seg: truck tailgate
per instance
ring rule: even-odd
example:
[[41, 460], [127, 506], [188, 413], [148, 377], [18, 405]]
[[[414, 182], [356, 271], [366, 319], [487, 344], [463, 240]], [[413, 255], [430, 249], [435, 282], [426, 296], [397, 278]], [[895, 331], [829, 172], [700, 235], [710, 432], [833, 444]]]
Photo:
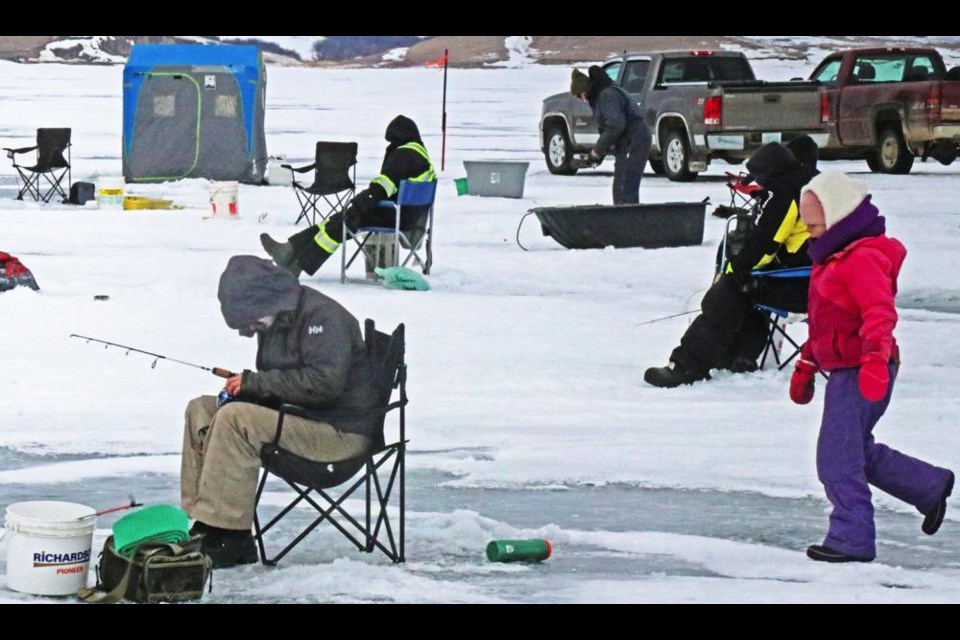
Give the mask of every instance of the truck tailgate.
[[960, 121], [960, 81], [943, 81], [941, 84], [941, 120], [947, 122], [954, 121], [952, 122]]
[[768, 131], [815, 130], [822, 128], [821, 117], [820, 88], [817, 84], [799, 83], [766, 83], [762, 85], [723, 86], [721, 129], [729, 131]]

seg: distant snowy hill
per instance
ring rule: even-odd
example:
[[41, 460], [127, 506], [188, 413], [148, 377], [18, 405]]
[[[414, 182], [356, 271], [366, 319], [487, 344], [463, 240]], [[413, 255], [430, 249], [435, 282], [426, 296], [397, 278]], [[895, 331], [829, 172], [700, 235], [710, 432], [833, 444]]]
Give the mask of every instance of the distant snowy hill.
[[378, 56], [402, 48], [416, 44], [426, 37], [420, 36], [0, 36], [0, 57], [25, 62], [119, 63], [124, 61], [133, 45], [137, 43], [172, 43], [176, 42], [257, 44], [262, 48], [270, 63], [295, 64], [322, 61], [338, 62], [366, 56]]
[[23, 62], [122, 63], [135, 43], [149, 42], [248, 43], [257, 44], [263, 49], [268, 63], [288, 65], [311, 64], [345, 64], [365, 66], [418, 66], [440, 58], [448, 50], [451, 65], [459, 67], [516, 67], [531, 64], [573, 64], [603, 60], [610, 55], [624, 51], [647, 51], [671, 49], [730, 49], [743, 51], [753, 59], [804, 60], [813, 63], [827, 53], [841, 48], [871, 46], [928, 46], [940, 49], [951, 66], [960, 60], [960, 36], [0, 36], [0, 58]]

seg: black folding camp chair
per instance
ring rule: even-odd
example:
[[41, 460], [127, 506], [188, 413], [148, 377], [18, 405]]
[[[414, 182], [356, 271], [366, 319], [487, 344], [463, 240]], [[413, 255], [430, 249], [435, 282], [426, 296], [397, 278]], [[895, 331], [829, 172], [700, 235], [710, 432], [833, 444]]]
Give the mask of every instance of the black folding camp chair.
[[[367, 454], [354, 458], [335, 462], [308, 460], [286, 451], [279, 446], [284, 418], [288, 415], [311, 419], [311, 411], [288, 403], [281, 406], [275, 439], [260, 450], [263, 471], [256, 495], [254, 526], [261, 559], [265, 565], [274, 565], [323, 522], [329, 522], [360, 550], [369, 553], [378, 549], [395, 563], [405, 562], [405, 407], [407, 403], [404, 325], [400, 324], [391, 335], [378, 332], [372, 320], [366, 320], [365, 337], [367, 353], [375, 372], [380, 406], [371, 410], [379, 423], [378, 439]], [[316, 512], [309, 524], [275, 555], [267, 557], [264, 536], [299, 505], [314, 507]], [[271, 475], [283, 480], [295, 493], [291, 502], [261, 526], [261, 513], [267, 510], [260, 502], [266, 482]], [[345, 501], [363, 487], [364, 514], [350, 514]], [[395, 414], [397, 439], [386, 445], [384, 435], [386, 417]], [[395, 530], [389, 509], [395, 496], [398, 511]]]
[[[311, 225], [316, 225], [318, 216], [323, 220], [337, 212], [343, 212], [355, 195], [355, 182], [358, 147], [357, 143], [321, 142], [316, 143], [315, 163], [303, 167], [295, 168], [290, 165], [280, 165], [293, 173], [292, 185], [301, 208], [295, 224], [299, 224], [300, 220], [309, 220]], [[297, 174], [303, 174], [313, 172], [314, 180], [312, 184], [306, 185], [297, 181]]]
[[[37, 144], [32, 147], [14, 149], [4, 148], [18, 173], [22, 186], [18, 193], [17, 199], [22, 200], [25, 193], [37, 201], [48, 202], [55, 196], [59, 195], [63, 200], [67, 200], [71, 181], [71, 164], [70, 160], [71, 128], [42, 128], [37, 130]], [[19, 164], [16, 156], [36, 151], [34, 164], [29, 166]]]

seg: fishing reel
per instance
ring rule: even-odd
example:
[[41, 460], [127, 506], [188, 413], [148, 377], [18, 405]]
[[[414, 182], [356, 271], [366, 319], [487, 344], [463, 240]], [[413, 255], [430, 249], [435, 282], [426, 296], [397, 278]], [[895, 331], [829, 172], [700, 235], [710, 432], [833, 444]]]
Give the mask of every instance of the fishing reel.
[[224, 406], [224, 405], [237, 400], [237, 398], [231, 395], [226, 389], [222, 389], [219, 393], [217, 397], [217, 407], [219, 408]]

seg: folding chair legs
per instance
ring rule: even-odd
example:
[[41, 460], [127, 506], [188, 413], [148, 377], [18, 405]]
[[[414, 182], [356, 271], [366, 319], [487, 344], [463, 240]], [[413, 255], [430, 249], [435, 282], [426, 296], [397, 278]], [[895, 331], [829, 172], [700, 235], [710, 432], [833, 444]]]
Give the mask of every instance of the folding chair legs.
[[[770, 328], [767, 337], [766, 345], [764, 349], [759, 368], [763, 370], [768, 356], [772, 351], [775, 362], [778, 366], [778, 370], [782, 370], [793, 360], [798, 356], [801, 350], [801, 346], [786, 332], [785, 325], [780, 323], [780, 316], [774, 316], [770, 323]], [[776, 347], [774, 341], [778, 334], [787, 341], [794, 349], [789, 357], [781, 361], [781, 357], [779, 351]]]
[[[324, 522], [329, 522], [360, 551], [371, 553], [378, 549], [394, 563], [405, 562], [405, 441], [388, 447], [377, 460], [371, 459], [366, 462], [363, 476], [354, 481], [338, 498], [334, 499], [324, 489], [305, 487], [285, 479], [286, 484], [297, 493], [297, 497], [268, 522], [262, 526], [256, 507], [254, 514], [254, 529], [262, 563], [268, 566], [274, 566], [310, 533]], [[264, 535], [297, 506], [304, 502], [313, 507], [319, 514], [313, 521], [276, 555], [268, 557], [264, 542]], [[365, 486], [365, 527], [342, 506], [361, 486]], [[399, 506], [398, 528], [395, 534], [388, 511], [389, 503], [395, 489], [397, 491]], [[258, 506], [270, 471], [264, 470], [259, 483], [254, 504]], [[389, 479], [383, 485], [378, 472], [391, 459]], [[322, 499], [329, 506], [322, 506], [312, 494]], [[381, 542], [381, 530], [385, 535], [385, 540]], [[343, 520], [353, 528], [348, 528], [339, 519]]]
[[[49, 172], [25, 173], [18, 165], [16, 168], [23, 183], [23, 187], [19, 190], [16, 200], [23, 200], [23, 195], [29, 195], [33, 200], [48, 203], [58, 193], [65, 201], [68, 197], [62, 186], [63, 179], [69, 175], [65, 169], [59, 175]], [[47, 185], [41, 185], [41, 177], [47, 181]]]

